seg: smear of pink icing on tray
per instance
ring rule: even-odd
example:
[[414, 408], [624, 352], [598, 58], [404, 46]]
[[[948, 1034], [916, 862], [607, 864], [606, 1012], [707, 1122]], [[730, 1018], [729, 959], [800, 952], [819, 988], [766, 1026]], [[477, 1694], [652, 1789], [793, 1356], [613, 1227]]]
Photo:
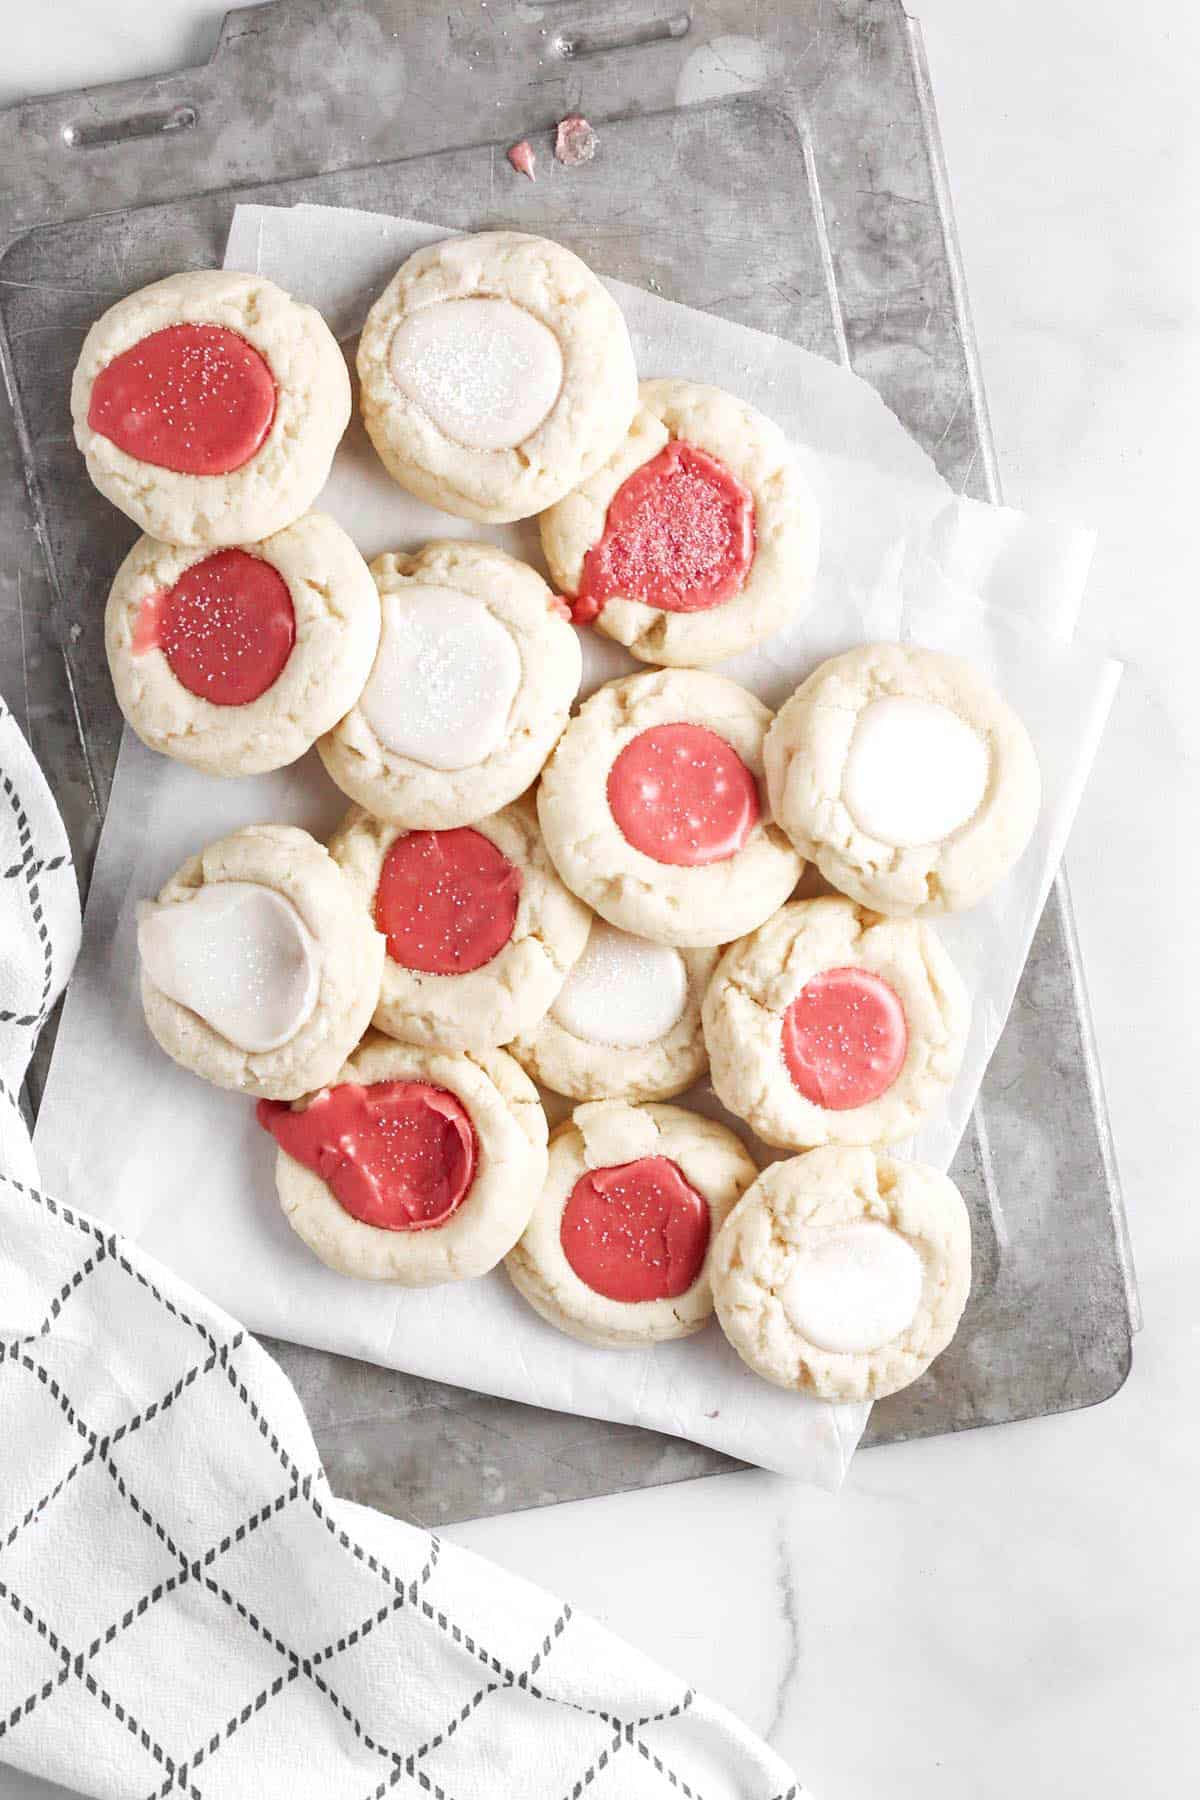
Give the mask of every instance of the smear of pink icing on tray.
[[513, 144], [506, 153], [507, 159], [516, 172], [525, 176], [531, 181], [535, 181], [535, 154], [531, 145], [526, 138]]

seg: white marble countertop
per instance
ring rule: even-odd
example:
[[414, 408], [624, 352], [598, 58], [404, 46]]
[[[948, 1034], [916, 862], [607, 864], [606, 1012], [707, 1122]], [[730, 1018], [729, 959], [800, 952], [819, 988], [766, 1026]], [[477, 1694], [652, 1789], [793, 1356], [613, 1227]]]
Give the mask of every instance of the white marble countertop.
[[[1194, 227], [1200, 136], [1193, 124], [1200, 14], [1174, 0], [1139, 9], [1111, 0], [1020, 0], [965, 8], [959, 0], [913, 0], [923, 20], [1007, 498], [1018, 504], [1095, 523], [1103, 534], [1088, 601], [1088, 628], [1127, 660], [1127, 677], [1070, 848], [1069, 865], [1147, 1321], [1121, 1395], [1095, 1412], [867, 1453], [837, 1500], [762, 1475], [739, 1475], [460, 1527], [452, 1535], [565, 1594], [719, 1697], [772, 1739], [820, 1800], [1046, 1800], [1180, 1795], [1194, 1786], [1200, 1671], [1196, 1299], [1200, 1278], [1200, 1110], [1193, 1095], [1199, 998], [1193, 906], [1200, 883], [1200, 741], [1192, 671], [1200, 654], [1200, 609], [1193, 591], [1200, 377], [1199, 236]], [[57, 0], [6, 45], [0, 99], [182, 66], [203, 58], [215, 38], [219, 14], [203, 0]], [[51, 1791], [0, 1773], [0, 1800]]]

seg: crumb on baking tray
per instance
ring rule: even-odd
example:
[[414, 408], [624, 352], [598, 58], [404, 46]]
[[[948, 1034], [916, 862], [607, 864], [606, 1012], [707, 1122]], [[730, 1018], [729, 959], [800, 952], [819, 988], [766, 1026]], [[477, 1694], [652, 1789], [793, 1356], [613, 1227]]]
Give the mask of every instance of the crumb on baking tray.
[[595, 155], [598, 143], [597, 133], [583, 115], [571, 114], [560, 120], [557, 126], [554, 154], [557, 160], [565, 166], [574, 166], [591, 161]]

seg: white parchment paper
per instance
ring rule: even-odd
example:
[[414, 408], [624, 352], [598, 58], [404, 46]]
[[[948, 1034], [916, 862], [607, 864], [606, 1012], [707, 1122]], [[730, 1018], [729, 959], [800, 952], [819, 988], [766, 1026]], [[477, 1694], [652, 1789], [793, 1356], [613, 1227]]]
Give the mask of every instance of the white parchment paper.
[[[202, 844], [246, 823], [280, 819], [325, 834], [346, 806], [314, 757], [273, 775], [221, 782], [154, 755], [126, 731], [96, 863], [80, 963], [68, 996], [35, 1140], [46, 1187], [128, 1233], [254, 1329], [529, 1403], [650, 1426], [828, 1486], [838, 1483], [867, 1419], [866, 1407], [836, 1407], [774, 1389], [746, 1371], [716, 1328], [648, 1353], [594, 1350], [552, 1331], [519, 1299], [501, 1272], [476, 1282], [416, 1292], [349, 1280], [322, 1267], [283, 1222], [272, 1188], [273, 1147], [245, 1099], [219, 1092], [170, 1064], [146, 1034], [137, 996], [134, 906]], [[1097, 745], [1120, 671], [1074, 637], [1092, 545], [1091, 534], [958, 499], [867, 383], [796, 346], [611, 282], [630, 324], [641, 374], [686, 376], [727, 387], [773, 416], [789, 434], [821, 501], [823, 542], [816, 607], [794, 627], [724, 669], [776, 706], [823, 656], [873, 638], [900, 638], [970, 657], [1026, 719], [1041, 761], [1045, 801], [1036, 837], [1016, 870], [981, 908], [938, 924], [975, 997], [970, 1045], [950, 1103], [916, 1140], [915, 1155], [948, 1166], [1007, 1013]], [[237, 208], [225, 266], [261, 272], [321, 309], [349, 352], [370, 304], [404, 256], [446, 233], [431, 225], [326, 208]], [[486, 537], [541, 567], [535, 526], [473, 527], [413, 500], [388, 479], [358, 425], [349, 431], [320, 504], [340, 519], [368, 558], [436, 535]], [[595, 633], [585, 633], [585, 687], [640, 666]], [[684, 1101], [717, 1111], [711, 1094], [699, 1089]]]

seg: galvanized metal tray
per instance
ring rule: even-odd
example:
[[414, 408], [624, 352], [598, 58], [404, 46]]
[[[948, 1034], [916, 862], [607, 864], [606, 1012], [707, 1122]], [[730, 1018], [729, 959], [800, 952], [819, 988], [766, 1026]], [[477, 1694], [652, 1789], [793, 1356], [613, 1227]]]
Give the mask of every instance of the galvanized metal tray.
[[[416, 0], [374, 0], [353, 8], [280, 0], [228, 18], [210, 65], [178, 75], [35, 101], [0, 113], [0, 155], [9, 177], [0, 219], [0, 356], [13, 415], [0, 426], [0, 688], [28, 732], [62, 803], [85, 879], [107, 797], [121, 727], [101, 652], [102, 598], [134, 531], [89, 488], [71, 441], [66, 388], [84, 329], [111, 299], [172, 270], [216, 264], [236, 199], [356, 205], [472, 229], [509, 223], [564, 238], [601, 270], [839, 356], [872, 381], [958, 489], [985, 498], [999, 493], [918, 31], [896, 0], [763, 0], [748, 30], [741, 0], [579, 0], [472, 0], [436, 17]], [[1015, 1006], [954, 1169], [972, 1210], [978, 1273], [958, 1340], [921, 1383], [875, 1408], [867, 1442], [885, 1442], [1094, 1404], [1117, 1390], [1128, 1370], [1137, 1299], [1065, 882], [1058, 882], [1044, 915]], [[549, 1414], [293, 1346], [273, 1345], [300, 1391], [337, 1490], [428, 1523], [658, 1483], [733, 1465], [714, 1452], [630, 1428]], [[581, 109], [602, 129], [602, 155], [587, 170], [563, 171], [548, 158], [552, 122]], [[543, 153], [534, 186], [509, 173], [503, 148], [527, 134]]]

